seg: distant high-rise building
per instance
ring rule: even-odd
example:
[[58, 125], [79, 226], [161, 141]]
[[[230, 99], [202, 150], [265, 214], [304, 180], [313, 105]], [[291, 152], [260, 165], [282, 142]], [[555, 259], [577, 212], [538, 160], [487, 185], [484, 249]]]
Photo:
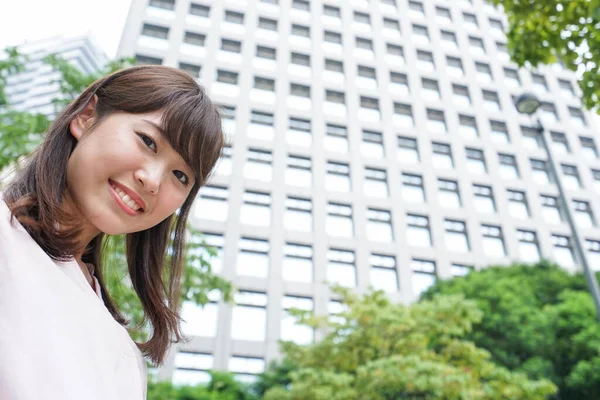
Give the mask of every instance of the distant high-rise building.
[[193, 340], [175, 347], [158, 377], [186, 383], [202, 382], [209, 368], [230, 370], [249, 380], [277, 355], [279, 338], [305, 343], [319, 338], [322, 333], [294, 325], [286, 312], [291, 307], [312, 310], [321, 315], [339, 311], [340, 306], [324, 281], [335, 282], [362, 292], [370, 286], [387, 291], [394, 301], [413, 302], [431, 283], [493, 264], [553, 259], [572, 271], [579, 268], [555, 183], [532, 120], [516, 112], [512, 99], [525, 91], [535, 92], [543, 102], [540, 115], [552, 138], [551, 145], [591, 262], [600, 269], [600, 231], [598, 227], [600, 180], [597, 126], [581, 104], [575, 75], [556, 64], [531, 71], [520, 69], [508, 59], [505, 14], [483, 0], [224, 0], [133, 0], [120, 47], [120, 56], [135, 56], [138, 62], [176, 66], [197, 77], [224, 111], [224, 124], [231, 141], [212, 181], [199, 194], [191, 220], [220, 254], [213, 267], [240, 288], [234, 307], [216, 299], [204, 308], [184, 304], [185, 331]]
[[91, 74], [104, 67], [108, 60], [106, 56], [91, 37], [87, 36], [79, 37], [54, 37], [38, 41], [30, 42], [18, 46], [19, 52], [27, 57], [24, 71], [9, 77], [7, 85], [5, 90], [10, 104], [16, 110], [42, 114], [53, 117], [57, 110], [52, 101], [61, 97], [59, 83], [55, 81], [61, 76], [42, 60], [48, 55], [55, 54], [68, 61], [85, 74]]

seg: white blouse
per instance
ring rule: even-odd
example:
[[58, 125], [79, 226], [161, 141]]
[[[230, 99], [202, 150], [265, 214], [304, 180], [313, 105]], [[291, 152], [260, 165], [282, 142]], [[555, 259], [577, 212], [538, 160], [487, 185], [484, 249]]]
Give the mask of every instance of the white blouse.
[[15, 219], [10, 224], [10, 211], [0, 196], [0, 399], [5, 400], [141, 400], [146, 398], [146, 365], [141, 353], [125, 329], [112, 316], [103, 303], [97, 282], [94, 276], [95, 290], [91, 287], [75, 259], [65, 263], [56, 263], [46, 254]]

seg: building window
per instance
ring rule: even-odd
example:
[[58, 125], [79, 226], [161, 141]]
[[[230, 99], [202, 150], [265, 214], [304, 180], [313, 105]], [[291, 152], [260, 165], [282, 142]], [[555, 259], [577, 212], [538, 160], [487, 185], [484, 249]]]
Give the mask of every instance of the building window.
[[485, 55], [485, 48], [483, 40], [480, 38], [469, 36], [469, 42], [470, 48], [472, 53], [476, 55], [481, 55], [481, 56]]
[[242, 13], [232, 11], [228, 10], [225, 10], [225, 16], [224, 20], [231, 23], [243, 25], [244, 23], [244, 14]]
[[242, 237], [239, 243], [239, 252], [237, 260], [236, 271], [237, 275], [251, 276], [261, 278], [267, 278], [269, 273], [269, 251], [270, 249], [268, 240], [257, 239]]
[[231, 146], [227, 145], [223, 148], [222, 155], [220, 159], [217, 164], [217, 174], [227, 176], [231, 175], [232, 169], [232, 150]]
[[573, 200], [572, 203], [575, 211], [574, 216], [575, 221], [578, 227], [585, 229], [592, 228], [596, 225], [592, 210], [589, 202], [585, 201]]
[[203, 34], [196, 33], [192, 32], [188, 32], [186, 31], [184, 35], [184, 43], [200, 47], [204, 47], [205, 43], [206, 36]]
[[442, 179], [438, 179], [438, 201], [441, 206], [447, 208], [459, 208], [462, 206], [461, 201], [460, 194], [457, 182], [452, 180]]
[[[463, 85], [453, 84], [452, 86], [453, 94], [453, 98], [455, 105], [462, 107], [469, 107], [471, 104], [471, 100], [469, 92], [468, 87]], [[437, 81], [436, 83], [436, 89], [437, 87]]]
[[489, 65], [484, 63], [477, 62], [475, 63], [476, 69], [476, 77], [480, 82], [485, 83], [491, 83], [493, 80], [492, 73]]
[[232, 85], [238, 85], [238, 73], [229, 71], [221, 70], [217, 70], [217, 82], [219, 82]]
[[378, 99], [364, 96], [360, 96], [360, 107], [369, 110], [373, 110], [379, 112], [379, 103]]
[[392, 242], [394, 239], [391, 218], [391, 212], [389, 211], [369, 208], [367, 211], [367, 218], [366, 235], [369, 240], [381, 242]]
[[429, 218], [425, 216], [407, 214], [407, 230], [406, 234], [407, 242], [409, 246], [420, 247], [431, 247], [432, 245], [429, 222]]
[[555, 105], [551, 103], [542, 103], [540, 107], [541, 118], [543, 122], [550, 124], [554, 123], [558, 121], [558, 116]]
[[340, 9], [341, 8], [328, 5], [323, 5], [323, 13], [324, 15], [338, 19], [341, 19], [341, 14]]
[[506, 254], [502, 232], [501, 227], [497, 226], [488, 225], [482, 224], [481, 226], [483, 250], [486, 256], [500, 258], [505, 256]]
[[290, 313], [291, 309], [312, 312], [313, 310], [313, 300], [309, 297], [304, 297], [285, 295], [282, 300], [283, 315], [281, 322], [281, 332], [280, 339], [286, 341], [290, 341], [300, 345], [306, 345], [312, 343], [314, 338], [314, 328], [297, 323], [297, 317]]
[[363, 130], [362, 134], [361, 153], [364, 157], [383, 158], [384, 154], [383, 137], [381, 133], [367, 130]]
[[163, 61], [162, 59], [154, 57], [146, 56], [138, 54], [136, 54], [135, 59], [135, 65], [161, 65]]
[[199, 77], [201, 69], [201, 66], [196, 65], [187, 63], [180, 62], [179, 65], [179, 69], [185, 72], [191, 76], [195, 78]]
[[551, 132], [551, 137], [552, 141], [551, 144], [552, 148], [556, 154], [565, 154], [570, 152], [570, 148], [565, 134], [557, 132]]
[[461, 59], [455, 57], [447, 56], [447, 74], [450, 76], [455, 77], [459, 77], [459, 78], [464, 76], [464, 71]]
[[324, 41], [327, 42], [342, 45], [342, 38], [341, 34], [334, 32], [328, 31], [324, 31]]
[[327, 59], [325, 59], [325, 70], [342, 74], [344, 73], [343, 63], [339, 61]]
[[310, 55], [303, 54], [294, 52], [292, 52], [291, 55], [291, 61], [290, 59], [291, 64], [293, 64], [303, 66], [310, 67]]
[[426, 26], [418, 25], [415, 24], [412, 26], [413, 30], [413, 37], [415, 41], [416, 42], [420, 43], [425, 44], [430, 42], [430, 39], [427, 27]]
[[292, 35], [306, 38], [310, 38], [310, 28], [306, 26], [296, 24], [292, 24], [291, 31]]
[[452, 19], [450, 9], [444, 7], [438, 6], [436, 6], [436, 16], [438, 20], [442, 22], [451, 23]]
[[244, 224], [260, 226], [269, 226], [271, 222], [271, 212], [270, 208], [271, 204], [271, 196], [267, 193], [256, 192], [246, 190], [243, 195], [243, 202], [240, 211], [240, 222]]
[[210, 382], [211, 376], [209, 372], [213, 367], [214, 359], [212, 355], [208, 354], [184, 351], [180, 351], [175, 355], [174, 364], [174, 370], [172, 378], [172, 383], [177, 386], [184, 385], [195, 386], [201, 384], [206, 384]]
[[234, 374], [237, 381], [247, 384], [253, 383], [258, 379], [258, 375], [265, 371], [265, 363], [264, 359], [260, 358], [241, 356], [232, 356], [229, 360], [228, 367], [228, 371]]
[[562, 210], [557, 197], [544, 195], [540, 195], [540, 200], [542, 207], [542, 212], [544, 221], [554, 224], [560, 224], [563, 220], [563, 215]]
[[383, 25], [384, 29], [387, 29], [395, 32], [398, 33], [401, 31], [399, 21], [394, 19], [388, 18], [384, 18], [383, 21]]
[[398, 276], [396, 268], [396, 259], [392, 256], [377, 254], [372, 254], [369, 256], [370, 274], [370, 281], [372, 286], [377, 290], [382, 290], [386, 292], [397, 292], [399, 287], [398, 282]]
[[403, 163], [410, 164], [414, 164], [419, 163], [420, 160], [418, 148], [416, 139], [402, 136], [398, 136], [397, 160]]
[[441, 33], [441, 37], [443, 41], [444, 41], [446, 46], [451, 49], [458, 49], [458, 44], [456, 36], [457, 35], [453, 32], [442, 30]]
[[465, 276], [469, 274], [474, 270], [473, 266], [466, 265], [453, 263], [451, 266], [451, 273], [453, 277], [458, 277]]
[[532, 177], [534, 182], [540, 185], [545, 185], [551, 183], [553, 180], [550, 175], [548, 168], [547, 162], [543, 160], [530, 159], [530, 163], [531, 161]]
[[417, 17], [424, 17], [425, 13], [424, 8], [422, 3], [417, 1], [409, 1], [408, 9], [410, 14]]
[[386, 45], [386, 50], [388, 55], [395, 57], [394, 61], [397, 64], [403, 65], [404, 63], [404, 54], [403, 49], [401, 46], [388, 43]]
[[520, 219], [528, 219], [530, 216], [527, 199], [526, 200], [525, 192], [507, 189], [508, 205], [508, 210], [511, 215], [515, 218]]
[[521, 86], [520, 78], [519, 77], [518, 72], [516, 69], [508, 68], [504, 68], [504, 81], [506, 86], [512, 88], [517, 88]]
[[284, 280], [289, 281], [305, 282], [306, 283], [312, 282], [314, 273], [313, 268], [313, 251], [311, 246], [294, 243], [286, 243], [284, 250], [284, 257], [282, 265], [282, 276]]
[[292, 3], [292, 8], [303, 11], [310, 11], [310, 5], [309, 1], [303, 0], [293, 0]]
[[402, 188], [402, 196], [405, 201], [415, 203], [422, 203], [426, 201], [424, 189], [422, 176], [418, 175], [404, 173], [402, 176], [403, 187]]
[[327, 123], [326, 126], [326, 134], [324, 140], [324, 146], [326, 150], [335, 152], [339, 152], [346, 153], [349, 149], [349, 145], [346, 127], [338, 125]]
[[343, 92], [341, 92], [330, 90], [326, 90], [326, 101], [332, 103], [345, 105], [345, 96]]
[[349, 205], [334, 203], [328, 203], [327, 209], [326, 232], [329, 235], [341, 237], [354, 237], [353, 228], [353, 222], [352, 207]]
[[312, 185], [312, 162], [310, 158], [292, 155], [288, 156], [287, 166], [285, 174], [285, 183], [292, 186], [311, 187]]
[[169, 28], [151, 24], [143, 24], [141, 35], [144, 36], [155, 38], [159, 39], [168, 40]]
[[581, 184], [579, 176], [577, 167], [572, 165], [561, 164], [561, 167], [564, 177], [562, 181], [565, 188], [569, 190], [577, 190], [581, 188]]
[[435, 168], [451, 169], [455, 166], [453, 164], [453, 159], [451, 151], [450, 145], [448, 144], [433, 142], [432, 145], [433, 154], [432, 155], [432, 163]]
[[241, 42], [222, 38], [221, 43], [221, 50], [234, 53], [241, 53], [241, 49], [242, 45]]
[[536, 263], [540, 261], [540, 255], [538, 242], [536, 233], [532, 231], [521, 230], [517, 230], [518, 250], [521, 261], [529, 263]]
[[519, 179], [520, 175], [515, 156], [507, 154], [499, 153], [498, 156], [500, 167], [498, 171], [500, 176], [504, 179]]
[[149, 5], [151, 7], [153, 7], [168, 10], [174, 10], [175, 6], [175, 0], [150, 0]]
[[235, 305], [232, 311], [232, 315], [231, 338], [235, 340], [254, 341], [258, 341], [262, 342], [266, 340], [266, 330], [267, 314], [266, 310], [267, 302], [267, 297], [265, 293], [246, 291], [241, 290], [234, 294]]
[[356, 37], [356, 48], [371, 51], [373, 51], [373, 45], [372, 40], [363, 38]]
[[546, 92], [548, 90], [548, 86], [545, 77], [542, 75], [532, 73], [532, 82], [534, 89], [538, 90], [542, 92]]
[[192, 3], [190, 5], [189, 14], [192, 15], [201, 17], [208, 18], [210, 13], [210, 7], [204, 5]]
[[300, 118], [290, 117], [289, 120], [289, 125], [288, 129], [286, 133], [286, 142], [291, 145], [305, 147], [309, 147], [312, 143], [312, 135], [311, 133], [312, 129], [310, 120]]
[[558, 80], [559, 84], [559, 87], [562, 92], [569, 96], [574, 96], [575, 92], [573, 86], [570, 81], [560, 79]]
[[390, 83], [392, 84], [393, 90], [391, 90], [393, 95], [406, 95], [410, 93], [410, 90], [407, 75], [402, 73], [391, 71], [390, 74]]
[[483, 213], [495, 213], [496, 209], [495, 202], [493, 194], [492, 187], [483, 185], [473, 184], [474, 203], [475, 207], [478, 212]]
[[537, 130], [532, 128], [521, 126], [522, 140], [523, 147], [531, 149], [542, 149], [542, 145], [541, 138]]
[[574, 257], [573, 249], [570, 237], [566, 236], [556, 235], [552, 234], [552, 241], [554, 249], [554, 256], [556, 263], [564, 268], [572, 268], [576, 265], [576, 261]]
[[273, 92], [275, 91], [275, 81], [272, 79], [254, 76], [254, 88], [260, 90], [268, 91]]
[[306, 98], [310, 98], [310, 88], [309, 86], [292, 83], [290, 85], [290, 95], [292, 96], [296, 96]]
[[206, 185], [200, 189], [197, 202], [195, 208], [195, 215], [197, 218], [218, 221], [225, 221], [228, 216], [228, 191], [227, 187], [210, 185]]
[[247, 161], [244, 167], [243, 175], [245, 179], [257, 180], [265, 182], [270, 182], [272, 179], [272, 163], [273, 157], [271, 151], [249, 148], [247, 155]]
[[571, 121], [574, 126], [582, 128], [586, 126], [587, 125], [584, 114], [580, 108], [572, 107], [568, 107], [570, 117]]
[[490, 27], [499, 34], [504, 34], [504, 28], [502, 23], [500, 20], [492, 18], [489, 19]]
[[467, 166], [468, 171], [474, 174], [483, 174], [487, 173], [487, 169], [483, 151], [478, 149], [466, 148]]
[[441, 99], [438, 82], [435, 80], [430, 79], [422, 78], [422, 89], [421, 95], [424, 100], [429, 101], [437, 101]]
[[190, 301], [184, 301], [182, 305], [182, 332], [187, 336], [216, 337], [217, 332], [218, 308], [218, 295], [213, 291], [208, 293], [209, 302], [202, 306]]
[[473, 14], [464, 12], [463, 15], [463, 19], [466, 27], [472, 29], [478, 29], [478, 24], [476, 16]]
[[414, 121], [412, 111], [412, 106], [408, 104], [398, 103], [394, 103], [394, 115], [393, 117], [395, 125], [401, 128], [412, 128], [414, 125]]
[[591, 171], [592, 175], [594, 188], [596, 191], [596, 192], [600, 193], [600, 170], [592, 169]]
[[484, 90], [482, 91], [483, 99], [483, 105], [486, 110], [490, 112], [497, 112], [501, 111], [501, 107], [499, 98], [497, 93], [493, 91]]
[[368, 196], [373, 197], [384, 198], [388, 197], [389, 193], [388, 194], [387, 174], [385, 170], [365, 167], [364, 193]]
[[431, 52], [424, 51], [418, 50], [417, 53], [417, 66], [420, 70], [425, 71], [433, 72], [435, 69], [435, 65], [433, 55]]
[[412, 283], [413, 291], [418, 298], [423, 293], [436, 282], [436, 267], [435, 262], [426, 260], [413, 259], [411, 263], [412, 277]]
[[508, 128], [504, 122], [491, 120], [490, 122], [491, 134], [491, 139], [498, 143], [507, 144], [511, 141], [508, 132]]
[[600, 265], [600, 241], [587, 239], [586, 238], [585, 242], [588, 253], [588, 259], [593, 267], [592, 268], [595, 272], [599, 268], [596, 266]]
[[258, 24], [258, 28], [261, 29], [272, 31], [277, 31], [278, 29], [278, 25], [277, 21], [272, 19], [261, 17], [259, 17]]
[[258, 58], [262, 58], [270, 60], [276, 60], [276, 49], [268, 47], [262, 46], [257, 46], [256, 49], [256, 57]]
[[466, 139], [476, 139], [478, 136], [478, 131], [475, 118], [470, 116], [462, 115], [459, 114], [459, 126], [458, 128], [460, 135]]
[[498, 59], [505, 61], [509, 61], [510, 57], [506, 43], [496, 42], [496, 47], [498, 54]]
[[444, 223], [445, 229], [445, 241], [447, 249], [453, 252], [469, 252], [470, 248], [466, 226], [466, 225], [463, 221], [459, 221], [447, 219], [446, 218]]
[[369, 14], [364, 13], [356, 11], [354, 13], [354, 22], [356, 22], [362, 24], [371, 25], [371, 22]]
[[327, 190], [341, 192], [351, 192], [350, 168], [349, 164], [329, 161], [327, 163], [327, 173], [325, 179], [325, 185]]
[[355, 254], [353, 251], [338, 249], [329, 249], [327, 253], [327, 258], [328, 262], [327, 267], [327, 281], [338, 284], [345, 287], [356, 287], [356, 277]]
[[312, 232], [312, 201], [309, 199], [305, 199], [294, 197], [289, 197], [286, 199], [285, 206], [284, 218], [283, 220], [285, 229], [303, 232]]
[[376, 77], [376, 72], [374, 68], [359, 65], [358, 68], [357, 72], [358, 76], [376, 82], [377, 78]]
[[274, 131], [273, 126], [274, 122], [274, 118], [273, 114], [254, 110], [251, 110], [251, 114], [250, 123], [248, 127], [247, 135], [248, 137], [263, 140], [272, 140], [274, 136]]
[[580, 136], [580, 140], [582, 151], [583, 154], [589, 159], [594, 160], [598, 158], [598, 151], [593, 138], [585, 137]]
[[432, 133], [447, 133], [447, 128], [445, 119], [444, 112], [440, 110], [427, 109], [427, 120], [426, 125], [428, 130]]

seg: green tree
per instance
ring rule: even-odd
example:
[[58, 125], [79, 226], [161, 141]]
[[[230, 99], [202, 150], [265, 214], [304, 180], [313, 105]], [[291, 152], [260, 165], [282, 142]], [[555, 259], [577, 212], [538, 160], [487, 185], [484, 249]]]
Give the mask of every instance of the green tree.
[[514, 373], [493, 363], [488, 352], [463, 339], [471, 330], [473, 325], [481, 321], [482, 313], [472, 301], [466, 301], [460, 296], [440, 296], [409, 306], [391, 303], [382, 291], [371, 292], [360, 298], [346, 289], [336, 288], [347, 308], [342, 314], [325, 317], [316, 317], [306, 313], [299, 313], [300, 323], [327, 329], [325, 337], [319, 342], [303, 347], [292, 342], [281, 342], [283, 355], [298, 368], [291, 373], [291, 385], [273, 387], [266, 392], [264, 400], [359, 400], [416, 399], [543, 399], [555, 392], [555, 386], [547, 380], [530, 380], [524, 374]]
[[[28, 154], [41, 142], [50, 122], [45, 116], [14, 111], [6, 101], [4, 90], [8, 76], [23, 70], [26, 59], [14, 48], [8, 48], [6, 61], [0, 62], [0, 101], [5, 100], [4, 104], [0, 102], [0, 170], [15, 163], [19, 159]], [[204, 305], [209, 301], [208, 294], [214, 290], [219, 291], [223, 299], [228, 302], [232, 301], [233, 286], [230, 282], [212, 273], [210, 259], [216, 255], [215, 250], [206, 245], [198, 231], [188, 227], [189, 238], [184, 272], [182, 276], [182, 300]], [[107, 286], [119, 308], [131, 322], [131, 327], [140, 327], [143, 321], [143, 308], [128, 278], [123, 236], [107, 237], [104, 264]], [[74, 98], [93, 82], [103, 76], [132, 64], [134, 60], [125, 58], [109, 62], [104, 68], [94, 74], [85, 74], [68, 62], [55, 55], [50, 55], [43, 60], [59, 73], [60, 94], [54, 101], [58, 111]], [[148, 336], [147, 329], [137, 329], [130, 332], [134, 340], [145, 340]]]
[[544, 377], [551, 380], [558, 386], [560, 399], [579, 400], [600, 398], [600, 335], [600, 327], [596, 319], [593, 301], [587, 290], [585, 279], [581, 274], [571, 275], [557, 266], [546, 262], [541, 262], [535, 265], [515, 264], [511, 266], [490, 267], [463, 277], [437, 282], [423, 297], [426, 301], [436, 296], [460, 294], [475, 302], [483, 314], [483, 318], [473, 326], [473, 330], [466, 335], [466, 339], [491, 353], [493, 361], [513, 371], [525, 373], [532, 379]]
[[560, 60], [568, 69], [583, 73], [579, 82], [582, 92], [582, 102], [589, 109], [596, 108], [600, 113], [600, 76], [598, 72], [600, 65], [600, 0], [491, 0], [494, 4], [503, 6], [509, 22], [507, 37], [509, 50], [512, 60], [520, 66], [529, 65], [552, 64]]
[[211, 379], [207, 385], [187, 386], [175, 386], [170, 382], [150, 382], [148, 386], [147, 400], [258, 400], [258, 397], [251, 395], [247, 385], [236, 381], [231, 373], [211, 371]]

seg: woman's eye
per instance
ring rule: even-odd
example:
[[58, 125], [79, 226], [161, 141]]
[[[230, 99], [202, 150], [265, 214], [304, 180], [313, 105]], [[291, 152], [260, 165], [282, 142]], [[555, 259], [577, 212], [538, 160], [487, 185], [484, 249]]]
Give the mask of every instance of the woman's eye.
[[188, 185], [189, 181], [187, 175], [184, 173], [178, 170], [177, 169], [174, 173], [178, 180], [179, 179], [184, 185]]
[[147, 146], [153, 151], [155, 152], [157, 151], [157, 147], [156, 144], [153, 139], [148, 136], [144, 134], [138, 133], [138, 134], [146, 145]]

